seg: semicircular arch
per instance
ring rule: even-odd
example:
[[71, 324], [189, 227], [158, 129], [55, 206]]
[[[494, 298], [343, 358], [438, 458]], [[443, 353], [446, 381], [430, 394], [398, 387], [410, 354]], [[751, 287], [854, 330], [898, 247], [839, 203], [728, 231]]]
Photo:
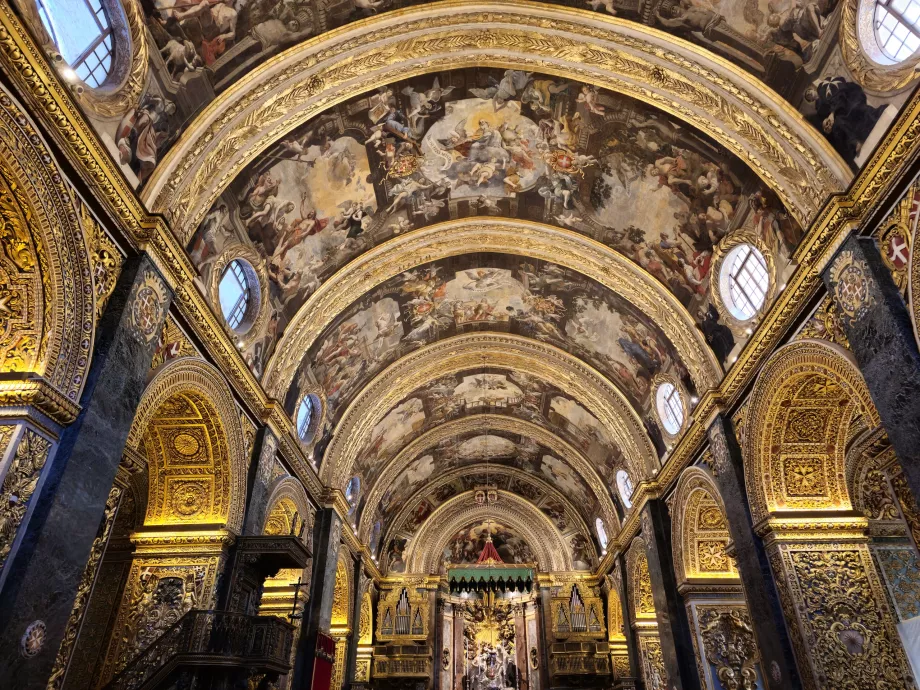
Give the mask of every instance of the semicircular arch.
[[[528, 421], [500, 415], [474, 415], [442, 424], [419, 436], [404, 447], [387, 465], [381, 476], [397, 477], [424, 451], [471, 429], [480, 429], [494, 431], [513, 431], [526, 435], [554, 452], [583, 478], [597, 499], [606, 523], [612, 525], [619, 525], [617, 514], [608, 492], [602, 489], [605, 484], [589, 460], [582, 455], [576, 448], [541, 426]], [[361, 513], [358, 534], [360, 540], [368, 541], [377, 509], [388, 488], [387, 483], [378, 481], [373, 484]]]
[[829, 193], [843, 190], [853, 175], [844, 162], [802, 116], [756, 78], [710, 52], [659, 30], [589, 11], [528, 2], [443, 2], [379, 15], [307, 41], [272, 60], [241, 79], [203, 110], [158, 167], [142, 196], [147, 208], [170, 215], [181, 240], [186, 242], [209, 207], [238, 171], [271, 143], [329, 107], [391, 81], [450, 68], [481, 66], [530, 70], [535, 67], [552, 75], [575, 77], [593, 85], [645, 101], [694, 125], [741, 158], [779, 195], [802, 225], [807, 225]]
[[726, 551], [730, 538], [723, 501], [711, 476], [699, 467], [688, 467], [681, 475], [674, 493], [672, 508], [672, 533], [675, 537], [672, 541], [674, 568], [679, 585], [693, 578], [737, 578], [738, 574]]
[[356, 396], [341, 419], [331, 439], [320, 471], [322, 480], [332, 487], [344, 487], [354, 462], [369, 438], [372, 430], [396, 404], [426, 383], [444, 375], [482, 366], [505, 368], [541, 377], [572, 395], [608, 429], [614, 441], [626, 457], [633, 458], [648, 474], [658, 465], [658, 459], [650, 440], [634, 409], [619, 390], [591, 367], [559, 349], [543, 343], [512, 335], [483, 332], [451, 337], [422, 348], [400, 359], [380, 374]]
[[[544, 494], [533, 502], [538, 509], [547, 499], [557, 501], [565, 507], [566, 515], [573, 515], [582, 534], [592, 534], [589, 523], [576, 505], [562, 492], [555, 488], [548, 482], [532, 474], [515, 468], [482, 464], [450, 471], [425, 484], [412, 494], [382, 534], [381, 543], [386, 544], [399, 532], [418, 503], [428, 494], [463, 477], [483, 473], [486, 469], [490, 478], [508, 477], [536, 487]], [[564, 531], [571, 529], [573, 525], [569, 524]]]
[[[151, 487], [148, 503], [148, 520], [163, 525], [174, 520], [200, 522], [203, 516], [210, 522], [225, 522], [228, 529], [238, 532], [241, 528], [246, 494], [245, 485], [248, 460], [238, 411], [230, 389], [220, 372], [208, 363], [196, 358], [181, 357], [165, 365], [147, 385], [126, 442], [130, 449], [147, 454]], [[175, 505], [166, 509], [167, 496]]]
[[541, 572], [573, 571], [571, 554], [562, 536], [548, 518], [528, 501], [508, 492], [499, 491], [499, 499], [497, 504], [479, 506], [475, 503], [471, 492], [460, 494], [439, 507], [423, 524], [412, 540], [407, 553], [407, 573], [421, 573], [436, 574], [441, 566], [443, 551], [451, 537], [459, 530], [476, 521], [498, 520], [517, 531], [533, 551]]
[[820, 340], [801, 340], [778, 349], [761, 370], [751, 393], [744, 445], [744, 456], [751, 459], [745, 466], [746, 487], [755, 525], [773, 512], [788, 510], [849, 510], [852, 505], [846, 483], [846, 445], [851, 423], [861, 415], [870, 429], [879, 426], [880, 420], [864, 380], [851, 354], [839, 346]]
[[485, 252], [520, 256], [552, 262], [578, 272], [622, 297], [653, 321], [675, 348], [700, 393], [718, 384], [722, 369], [688, 311], [677, 298], [646, 270], [616, 251], [580, 233], [531, 221], [479, 217], [440, 223], [396, 237], [362, 254], [327, 280], [311, 295], [285, 330], [267, 366], [263, 380], [268, 394], [282, 400], [293, 381], [303, 353], [308, 352], [336, 316], [376, 286], [420, 265], [468, 253]]

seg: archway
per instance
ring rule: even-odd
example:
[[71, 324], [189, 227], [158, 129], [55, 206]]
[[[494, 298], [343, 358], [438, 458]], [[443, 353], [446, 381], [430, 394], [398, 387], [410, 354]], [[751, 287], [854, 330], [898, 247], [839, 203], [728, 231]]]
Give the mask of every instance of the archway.
[[846, 480], [846, 446], [854, 424], [875, 429], [880, 422], [860, 373], [844, 349], [822, 341], [803, 340], [779, 349], [763, 368], [752, 391], [744, 444], [746, 484], [755, 528], [764, 538], [805, 687], [818, 688], [850, 683], [873, 685], [883, 679], [894, 686], [905, 684], [912, 675], [889, 610], [884, 589], [865, 540], [868, 519], [854, 509]]

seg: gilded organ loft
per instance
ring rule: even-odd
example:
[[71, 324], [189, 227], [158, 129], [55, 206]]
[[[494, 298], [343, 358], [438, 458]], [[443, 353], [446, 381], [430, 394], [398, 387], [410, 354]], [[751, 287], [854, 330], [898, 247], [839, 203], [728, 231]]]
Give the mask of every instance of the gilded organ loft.
[[0, 687], [35, 690], [895, 690], [920, 684], [920, 348], [920, 257], [913, 256], [920, 206], [920, 0], [8, 0], [0, 5]]

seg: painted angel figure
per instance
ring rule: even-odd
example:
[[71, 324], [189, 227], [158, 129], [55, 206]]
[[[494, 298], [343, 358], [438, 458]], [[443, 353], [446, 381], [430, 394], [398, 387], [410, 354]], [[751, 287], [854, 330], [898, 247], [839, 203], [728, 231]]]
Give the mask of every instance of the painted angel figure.
[[452, 86], [442, 88], [439, 83], [439, 78], [435, 77], [432, 87], [426, 91], [417, 91], [411, 86], [406, 87], [400, 92], [410, 98], [410, 109], [407, 116], [410, 128], [415, 132], [420, 132], [424, 122], [437, 107], [442, 98], [450, 94], [456, 88]]

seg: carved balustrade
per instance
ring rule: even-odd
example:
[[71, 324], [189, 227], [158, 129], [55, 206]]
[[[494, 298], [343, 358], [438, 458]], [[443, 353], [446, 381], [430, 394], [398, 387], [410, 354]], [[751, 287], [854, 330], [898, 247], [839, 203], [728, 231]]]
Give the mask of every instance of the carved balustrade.
[[290, 671], [290, 655], [294, 626], [275, 617], [250, 616], [224, 611], [191, 610], [139, 655], [106, 686], [106, 690], [143, 690], [161, 687], [178, 670], [192, 670], [201, 675], [210, 671], [238, 676], [242, 672], [253, 674], [279, 675]]

